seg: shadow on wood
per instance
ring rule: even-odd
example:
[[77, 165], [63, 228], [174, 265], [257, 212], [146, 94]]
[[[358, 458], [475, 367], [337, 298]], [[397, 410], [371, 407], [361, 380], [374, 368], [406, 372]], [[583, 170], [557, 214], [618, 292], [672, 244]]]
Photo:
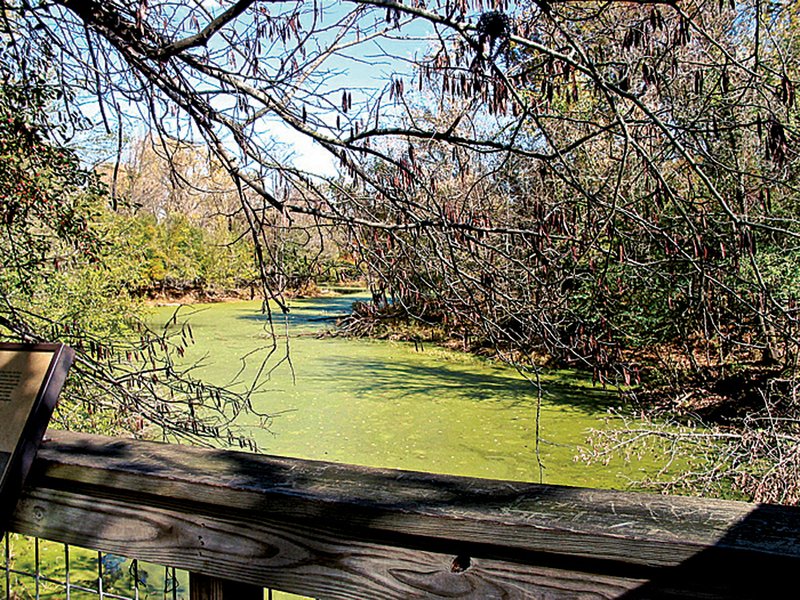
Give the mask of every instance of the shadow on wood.
[[262, 588], [255, 586], [207, 576], [195, 573], [190, 574], [190, 600], [263, 600], [264, 593]]
[[794, 585], [794, 569], [800, 566], [800, 510], [715, 500], [551, 486], [416, 473], [64, 433], [58, 433], [40, 452], [30, 484], [13, 518], [12, 527], [19, 532], [182, 568], [191, 572], [321, 598], [765, 598], [782, 585]]

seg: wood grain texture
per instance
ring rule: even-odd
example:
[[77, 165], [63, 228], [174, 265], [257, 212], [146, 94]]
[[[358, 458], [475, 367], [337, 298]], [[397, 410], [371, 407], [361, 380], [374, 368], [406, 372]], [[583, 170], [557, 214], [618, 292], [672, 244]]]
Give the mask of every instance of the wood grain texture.
[[29, 486], [11, 522], [15, 531], [148, 560], [202, 574], [324, 598], [762, 598], [794, 581], [790, 576], [800, 564], [800, 510], [740, 503], [463, 478], [369, 468], [61, 433], [41, 449]]

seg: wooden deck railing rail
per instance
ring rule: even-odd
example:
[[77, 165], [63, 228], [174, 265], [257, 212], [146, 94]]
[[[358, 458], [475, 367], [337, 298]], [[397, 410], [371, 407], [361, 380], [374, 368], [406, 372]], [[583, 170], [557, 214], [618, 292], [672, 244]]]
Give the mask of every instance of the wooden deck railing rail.
[[800, 566], [800, 513], [798, 509], [723, 501], [561, 487], [394, 471], [66, 433], [54, 433], [41, 449], [27, 488], [11, 522], [16, 532], [190, 570], [193, 598], [256, 598], [265, 586], [320, 598], [758, 598], [795, 597]]

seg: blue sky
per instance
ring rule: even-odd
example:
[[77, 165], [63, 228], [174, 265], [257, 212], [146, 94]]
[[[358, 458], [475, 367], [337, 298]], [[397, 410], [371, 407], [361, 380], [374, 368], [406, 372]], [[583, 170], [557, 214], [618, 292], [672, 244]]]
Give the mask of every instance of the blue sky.
[[[413, 89], [413, 62], [426, 53], [431, 44], [432, 27], [426, 22], [405, 19], [399, 29], [392, 29], [378, 39], [364, 41], [362, 37], [387, 27], [384, 10], [370, 9], [360, 19], [361, 27], [360, 42], [342, 53], [329, 57], [325, 64], [332, 74], [319, 84], [318, 92], [328, 96], [328, 108], [316, 108], [314, 115], [333, 129], [336, 120], [341, 90], [346, 89], [353, 95], [353, 109], [347, 116], [357, 115], [389, 85], [393, 77], [404, 77], [407, 89]], [[283, 145], [283, 151], [274, 148], [273, 154], [288, 154], [294, 166], [320, 176], [336, 175], [336, 162], [327, 151], [308, 137], [274, 118], [267, 117], [258, 125], [256, 143], [261, 141], [265, 146], [276, 141]], [[116, 144], [114, 131], [104, 139], [97, 132], [104, 130], [96, 98], [86, 98], [84, 112], [98, 126], [80, 141], [83, 146], [93, 150], [97, 159], [113, 160]], [[144, 111], [132, 104], [123, 104], [123, 110], [131, 116], [127, 120], [127, 136], [134, 138], [145, 136], [148, 124], [138, 114]], [[323, 24], [332, 26], [358, 4], [347, 2], [325, 2]], [[202, 5], [212, 15], [220, 14], [230, 3], [216, 0], [205, 0]], [[295, 2], [277, 2], [264, 5], [275, 14], [283, 8], [295, 6]], [[310, 40], [308, 45], [318, 44], [323, 46], [332, 39], [332, 33], [328, 32]], [[232, 107], [232, 96], [220, 99], [217, 108]], [[273, 52], [279, 53], [291, 48], [292, 38], [284, 45], [278, 44]], [[389, 116], [392, 110], [384, 99], [382, 115]], [[349, 36], [349, 41], [356, 42], [356, 34], [353, 30]], [[240, 27], [252, 25], [254, 21], [241, 21]], [[301, 4], [304, 10], [310, 9], [312, 3], [306, 2]], [[216, 37], [211, 46], [222, 43]]]

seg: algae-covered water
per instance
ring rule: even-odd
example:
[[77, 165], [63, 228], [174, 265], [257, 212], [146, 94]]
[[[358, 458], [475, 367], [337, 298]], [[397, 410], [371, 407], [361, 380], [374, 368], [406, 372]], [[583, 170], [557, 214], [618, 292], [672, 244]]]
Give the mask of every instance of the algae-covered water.
[[[188, 320], [195, 340], [184, 358], [185, 365], [199, 363], [194, 374], [220, 385], [228, 385], [243, 390], [257, 382], [252, 399], [255, 410], [272, 416], [266, 420], [254, 414], [242, 414], [235, 423], [242, 433], [254, 438], [262, 452], [310, 459], [491, 478], [537, 481], [548, 483], [593, 487], [623, 487], [644, 474], [650, 464], [617, 462], [587, 465], [574, 459], [590, 428], [616, 426], [613, 420], [606, 423], [607, 409], [615, 404], [618, 394], [594, 385], [581, 374], [554, 370], [542, 375], [543, 392], [539, 420], [540, 469], [536, 454], [538, 394], [535, 387], [510, 366], [429, 345], [318, 336], [333, 325], [329, 317], [346, 313], [358, 295], [293, 301], [288, 318], [275, 317], [276, 332], [285, 336], [274, 351], [267, 319], [259, 302], [236, 302], [185, 307], [163, 307], [153, 310], [152, 327], [163, 327], [177, 313], [177, 326]], [[102, 570], [104, 591], [133, 596], [136, 579], [140, 599], [187, 598], [188, 574], [179, 572], [175, 587], [163, 567], [141, 564], [136, 572], [130, 560], [72, 547], [70, 557], [73, 600], [97, 597], [80, 589], [98, 589], [98, 575]], [[41, 581], [37, 590], [34, 577], [15, 574], [9, 579], [12, 597], [64, 598], [64, 586]], [[66, 559], [63, 546], [42, 541], [41, 554], [42, 576], [64, 582]], [[24, 572], [35, 572], [33, 540], [11, 535], [9, 565]], [[278, 592], [273, 597], [288, 600], [299, 597]]]
[[[255, 409], [274, 416], [268, 423], [253, 414], [240, 416], [238, 426], [255, 440], [262, 452], [310, 459], [491, 478], [539, 481], [540, 471], [535, 452], [537, 400], [536, 387], [507, 365], [430, 345], [317, 336], [333, 323], [325, 318], [346, 313], [357, 295], [294, 301], [286, 321], [279, 315], [274, 320], [277, 333], [287, 334], [290, 363], [286, 360], [261, 379], [253, 399]], [[542, 375], [543, 393], [539, 422], [539, 445], [544, 483], [600, 487], [623, 487], [633, 478], [641, 477], [642, 464], [585, 465], [574, 460], [578, 445], [585, 441], [589, 428], [604, 427], [608, 408], [618, 400], [617, 393], [595, 386], [582, 375], [566, 371], [553, 371]], [[272, 344], [260, 302], [233, 302], [179, 308], [177, 322], [190, 321], [195, 341], [185, 361], [202, 361], [195, 374], [221, 385], [243, 388], [252, 383]], [[172, 317], [176, 307], [157, 308], [153, 322], [162, 325]], [[273, 366], [286, 354], [282, 339], [266, 365]]]

